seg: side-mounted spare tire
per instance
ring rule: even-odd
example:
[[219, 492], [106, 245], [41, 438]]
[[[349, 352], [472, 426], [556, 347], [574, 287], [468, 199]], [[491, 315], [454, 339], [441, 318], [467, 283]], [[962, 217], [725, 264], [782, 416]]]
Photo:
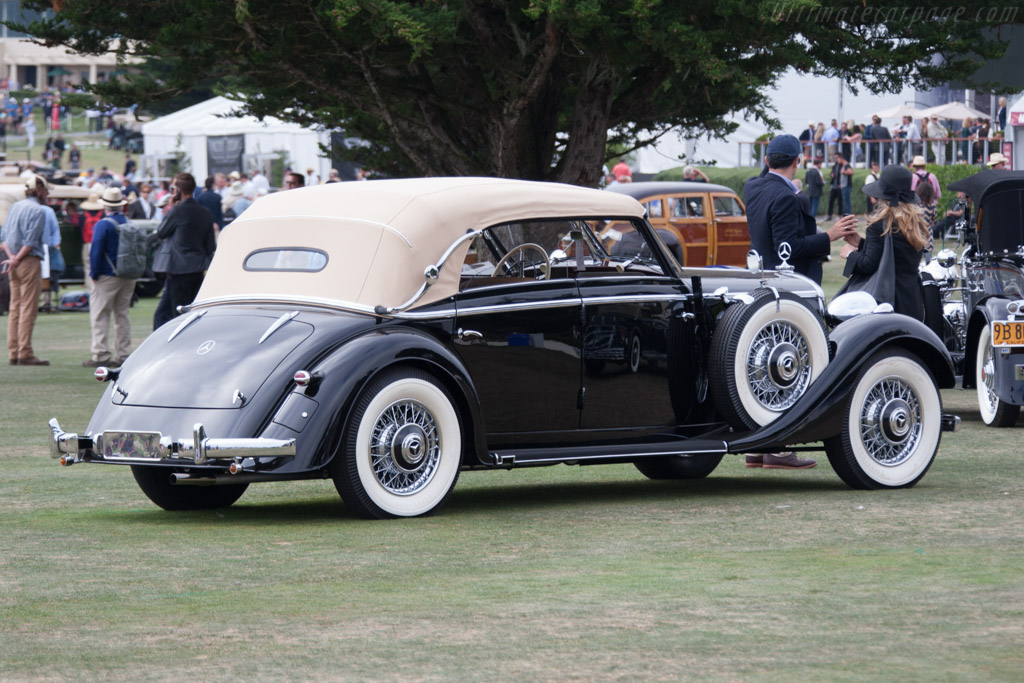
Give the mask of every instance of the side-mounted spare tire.
[[824, 325], [819, 315], [802, 299], [794, 294], [759, 288], [751, 293], [753, 303], [737, 303], [729, 306], [716, 326], [709, 352], [708, 369], [713, 401], [720, 414], [733, 428], [747, 430], [770, 424], [795, 403], [824, 369], [829, 361], [828, 346]]

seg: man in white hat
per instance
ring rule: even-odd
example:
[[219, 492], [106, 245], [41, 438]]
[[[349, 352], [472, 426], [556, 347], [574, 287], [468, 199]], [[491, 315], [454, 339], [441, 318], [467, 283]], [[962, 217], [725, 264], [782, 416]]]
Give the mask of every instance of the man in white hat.
[[33, 175], [25, 180], [26, 198], [13, 204], [0, 232], [0, 249], [3, 253], [2, 265], [9, 272], [11, 289], [7, 339], [10, 365], [41, 366], [49, 365], [49, 361], [40, 359], [35, 355], [31, 340], [38, 311], [38, 301], [42, 285], [41, 270], [46, 219], [45, 204], [49, 189], [44, 178]]
[[[131, 333], [129, 310], [136, 283], [134, 278], [118, 277], [116, 269], [119, 239], [117, 226], [128, 222], [122, 211], [127, 202], [118, 186], [105, 189], [99, 200], [104, 209], [105, 217], [94, 226], [90, 257], [90, 277], [94, 283], [90, 297], [91, 357], [81, 364], [85, 367], [111, 366], [119, 367], [130, 353]], [[114, 351], [112, 354], [109, 343], [110, 317], [113, 317], [114, 337]]]
[[990, 158], [987, 164], [991, 170], [1007, 170], [1009, 159], [998, 151], [990, 155]]

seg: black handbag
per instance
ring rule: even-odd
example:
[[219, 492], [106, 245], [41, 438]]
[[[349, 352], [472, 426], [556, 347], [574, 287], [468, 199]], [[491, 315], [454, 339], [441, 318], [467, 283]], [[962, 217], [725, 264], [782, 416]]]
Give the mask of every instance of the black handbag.
[[877, 269], [871, 274], [852, 274], [837, 293], [837, 297], [848, 292], [863, 291], [871, 295], [878, 304], [884, 303], [895, 304], [895, 259], [892, 232], [890, 228], [885, 234], [885, 241], [882, 254]]

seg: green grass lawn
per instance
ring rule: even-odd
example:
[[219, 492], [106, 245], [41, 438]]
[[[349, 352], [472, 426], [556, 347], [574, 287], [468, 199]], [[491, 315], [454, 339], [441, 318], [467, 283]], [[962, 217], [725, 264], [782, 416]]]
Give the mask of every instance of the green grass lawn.
[[[347, 512], [329, 481], [256, 484], [231, 509], [171, 514], [153, 506], [138, 489], [126, 467], [80, 465], [63, 470], [48, 455], [46, 420], [57, 415], [66, 429], [83, 430], [103, 387], [79, 363], [89, 356], [87, 314], [40, 315], [35, 335], [36, 353], [54, 362], [50, 368], [0, 366], [0, 680], [171, 681], [194, 680], [672, 680], [676, 679], [1018, 681], [1024, 668], [1024, 528], [1021, 524], [1024, 472], [1018, 429], [990, 430], [981, 424], [972, 392], [944, 391], [946, 408], [966, 418], [962, 432], [944, 435], [938, 459], [917, 488], [887, 492], [857, 492], [844, 487], [824, 459], [816, 470], [796, 472], [746, 470], [739, 456], [729, 456], [707, 481], [649, 482], [630, 466], [558, 467], [463, 474], [448, 504], [432, 518], [384, 522], [360, 521]], [[145, 300], [132, 312], [136, 344], [149, 330], [155, 300]]]
[[[107, 166], [112, 172], [121, 173], [124, 169], [125, 151], [107, 149], [107, 138], [102, 134], [86, 134], [87, 124], [83, 118], [76, 118], [73, 122], [71, 131], [61, 130], [66, 144], [62, 166], [66, 173], [72, 173], [69, 169], [68, 154], [72, 143], [77, 144], [82, 154], [81, 169], [94, 168], [98, 172], [102, 166]], [[42, 112], [38, 106], [35, 111], [36, 131], [34, 147], [28, 149], [26, 136], [10, 129], [6, 141], [6, 158], [10, 161], [24, 161], [29, 160], [44, 163], [45, 144], [48, 137], [56, 135], [56, 131], [48, 131], [45, 126]], [[138, 155], [132, 155], [138, 162]]]

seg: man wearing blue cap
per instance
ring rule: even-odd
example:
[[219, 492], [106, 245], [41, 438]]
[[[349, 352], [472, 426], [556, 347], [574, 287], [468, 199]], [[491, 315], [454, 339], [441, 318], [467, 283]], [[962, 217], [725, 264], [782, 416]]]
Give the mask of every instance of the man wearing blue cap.
[[851, 215], [841, 218], [826, 232], [818, 233], [814, 216], [802, 208], [792, 181], [798, 168], [802, 149], [799, 140], [791, 135], [781, 135], [772, 139], [768, 146], [765, 164], [760, 176], [747, 180], [744, 189], [751, 245], [762, 257], [766, 268], [772, 269], [780, 265], [779, 246], [787, 241], [791, 249], [790, 263], [796, 271], [820, 284], [822, 279], [822, 261], [830, 254], [830, 242], [844, 238], [859, 239], [856, 230], [857, 218]]

